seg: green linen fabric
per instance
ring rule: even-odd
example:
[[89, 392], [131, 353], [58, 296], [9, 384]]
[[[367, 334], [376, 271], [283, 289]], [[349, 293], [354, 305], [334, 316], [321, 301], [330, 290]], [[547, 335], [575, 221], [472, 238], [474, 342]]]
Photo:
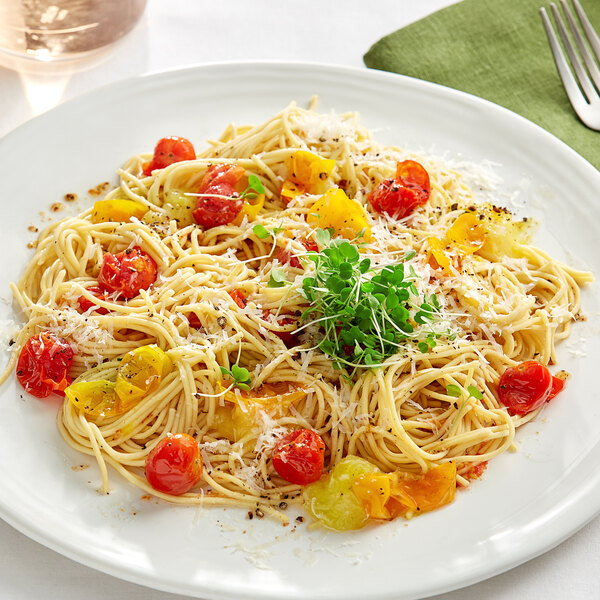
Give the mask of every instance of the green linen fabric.
[[[560, 138], [600, 170], [600, 133], [587, 128], [579, 121], [568, 100], [557, 72], [539, 13], [539, 7], [550, 5], [550, 0], [463, 0], [387, 36], [374, 44], [364, 57], [365, 64], [369, 67], [398, 73], [455, 88], [489, 100], [522, 115]], [[593, 25], [600, 31], [600, 0], [580, 0]]]

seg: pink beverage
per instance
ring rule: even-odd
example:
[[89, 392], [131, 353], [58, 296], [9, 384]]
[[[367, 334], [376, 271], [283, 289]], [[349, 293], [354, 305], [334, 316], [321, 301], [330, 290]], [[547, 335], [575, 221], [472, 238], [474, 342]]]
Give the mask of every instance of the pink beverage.
[[113, 43], [129, 32], [139, 20], [145, 8], [146, 0], [0, 0], [0, 50], [17, 57], [36, 59], [44, 61], [82, 58]]

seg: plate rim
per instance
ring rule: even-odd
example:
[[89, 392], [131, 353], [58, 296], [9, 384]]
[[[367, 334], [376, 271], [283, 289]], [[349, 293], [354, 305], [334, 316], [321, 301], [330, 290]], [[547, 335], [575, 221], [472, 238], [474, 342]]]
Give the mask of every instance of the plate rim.
[[[394, 84], [420, 87], [424, 90], [435, 90], [436, 94], [449, 95], [470, 105], [478, 105], [497, 112], [527, 128], [556, 146], [561, 154], [565, 154], [600, 185], [600, 172], [588, 161], [559, 138], [526, 118], [500, 105], [456, 89], [399, 74], [360, 67], [301, 61], [271, 60], [246, 60], [236, 61], [201, 62], [181, 68], [158, 70], [117, 80], [80, 94], [60, 104], [52, 110], [29, 119], [0, 138], [0, 148], [11, 141], [13, 136], [20, 136], [31, 127], [35, 128], [37, 123], [47, 118], [49, 113], [68, 112], [72, 106], [87, 102], [88, 98], [110, 93], [123, 87], [134, 89], [148, 80], [163, 81], [175, 76], [209, 70], [237, 69], [251, 65], [267, 69], [281, 68], [343, 73], [350, 77], [354, 76], [386, 80]], [[208, 593], [211, 598], [255, 598], [254, 595], [229, 595], [220, 588], [191, 589], [184, 585], [177, 587], [170, 581], [159, 579], [148, 582], [144, 574], [106, 560], [99, 562], [86, 554], [82, 555], [45, 532], [40, 532], [33, 528], [11, 511], [2, 497], [0, 497], [0, 517], [13, 527], [31, 539], [72, 560], [121, 579], [167, 592], [189, 594]], [[535, 551], [527, 551], [500, 564], [495, 568], [466, 577], [457, 575], [451, 584], [431, 587], [427, 591], [428, 595], [449, 591], [473, 584], [508, 570], [550, 550], [571, 536], [600, 514], [599, 500], [592, 511], [587, 510], [585, 520], [569, 519], [571, 524], [560, 529], [560, 534], [551, 536], [544, 545], [538, 545]], [[600, 499], [600, 474], [589, 488], [595, 488], [596, 496]], [[381, 598], [397, 598], [399, 589], [376, 597]], [[333, 598], [338, 596], [316, 595], [315, 598]], [[591, 492], [587, 491], [585, 496], [590, 497]]]

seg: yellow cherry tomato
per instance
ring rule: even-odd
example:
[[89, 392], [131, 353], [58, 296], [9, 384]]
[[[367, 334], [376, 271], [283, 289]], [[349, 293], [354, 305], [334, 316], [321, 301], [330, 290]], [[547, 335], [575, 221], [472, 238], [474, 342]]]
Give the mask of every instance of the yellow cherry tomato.
[[234, 224], [240, 226], [245, 216], [251, 221], [255, 220], [258, 214], [264, 206], [265, 198], [264, 194], [260, 194], [255, 198], [245, 198], [241, 211], [232, 222]]
[[133, 216], [139, 220], [149, 211], [148, 207], [141, 203], [128, 199], [115, 198], [113, 199], [96, 201], [93, 208], [92, 215], [92, 223], [111, 222], [129, 222]]
[[300, 385], [292, 382], [274, 382], [272, 383], [265, 383], [256, 389], [247, 391], [243, 390], [239, 392], [239, 397], [230, 389], [224, 396], [224, 400], [237, 404], [243, 403], [248, 404], [256, 404], [265, 409], [272, 412], [277, 412], [287, 408], [292, 404], [307, 396], [307, 390]]
[[446, 233], [447, 240], [463, 255], [472, 254], [478, 250], [485, 244], [487, 236], [486, 229], [483, 220], [473, 213], [469, 212], [460, 215]]
[[251, 407], [243, 409], [238, 405], [227, 404], [216, 408], [212, 427], [219, 436], [227, 439], [231, 442], [237, 442], [257, 429], [257, 422], [256, 407]]
[[[223, 397], [227, 404], [216, 408], [213, 427], [217, 433], [233, 442], [238, 441], [256, 429], [259, 416], [257, 412], [261, 410], [272, 416], [280, 417], [286, 413], [291, 405], [305, 398], [308, 390], [298, 384], [290, 382], [275, 382], [264, 384], [255, 390], [240, 391], [239, 396], [231, 390], [225, 393]], [[226, 389], [223, 384], [219, 384], [221, 391]]]
[[96, 381], [90, 381], [76, 382], [72, 384], [65, 389], [65, 395], [75, 407], [91, 417], [107, 417], [119, 415], [127, 411], [129, 407], [126, 403], [122, 402], [115, 392], [115, 383], [107, 380], [98, 380]]
[[349, 198], [343, 190], [336, 188], [330, 190], [324, 194], [313, 204], [307, 217], [307, 224], [324, 229], [333, 228], [336, 234], [350, 240], [354, 239], [362, 232], [362, 241], [368, 241], [371, 237], [371, 231], [364, 208], [357, 202]]
[[159, 387], [161, 380], [172, 370], [172, 362], [166, 353], [155, 344], [140, 347], [126, 354], [121, 362], [117, 372], [115, 390], [120, 399], [128, 403], [137, 401]]
[[442, 268], [444, 272], [451, 275], [455, 273], [450, 257], [446, 254], [444, 242], [436, 237], [429, 237], [427, 240], [430, 254], [429, 259], [429, 264], [434, 268]]
[[297, 151], [285, 161], [288, 171], [288, 179], [297, 184], [304, 186], [309, 193], [318, 193], [320, 187], [330, 176], [335, 166], [335, 160], [331, 159], [325, 159], [311, 152], [305, 151]]
[[197, 198], [175, 190], [170, 190], [166, 195], [164, 203], [164, 207], [170, 219], [176, 220], [179, 229], [195, 223], [192, 213], [196, 206], [197, 202]]
[[282, 186], [280, 194], [282, 200], [287, 204], [294, 198], [301, 194], [305, 193], [304, 188], [300, 185], [289, 180], [285, 180]]
[[367, 460], [354, 456], [348, 456], [339, 462], [331, 472], [316, 482], [306, 486], [303, 491], [305, 508], [312, 516], [326, 526], [339, 531], [358, 529], [365, 525], [369, 516], [366, 510], [352, 490], [354, 481], [363, 474], [378, 472], [378, 468]]

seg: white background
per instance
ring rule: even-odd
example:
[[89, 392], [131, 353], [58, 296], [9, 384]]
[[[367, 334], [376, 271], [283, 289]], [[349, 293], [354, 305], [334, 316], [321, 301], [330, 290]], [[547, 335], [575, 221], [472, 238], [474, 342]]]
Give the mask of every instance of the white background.
[[[204, 2], [200, 0], [150, 0], [140, 25], [96, 65], [73, 73], [20, 74], [0, 66], [0, 137], [28, 119], [66, 100], [108, 83], [140, 74], [206, 62], [266, 59], [307, 61], [363, 67], [362, 56], [380, 37], [453, 2], [446, 0], [329, 0], [294, 2], [267, 0], [222, 0], [218, 2]], [[184, 600], [183, 596], [167, 594], [124, 582], [79, 565], [35, 543], [0, 521], [0, 598], [8, 600], [30, 600], [42, 598], [101, 600]], [[555, 549], [513, 570], [468, 588], [435, 597], [439, 600], [577, 599], [594, 600], [600, 599], [600, 522], [597, 518]], [[506, 489], [507, 495], [517, 491]]]

